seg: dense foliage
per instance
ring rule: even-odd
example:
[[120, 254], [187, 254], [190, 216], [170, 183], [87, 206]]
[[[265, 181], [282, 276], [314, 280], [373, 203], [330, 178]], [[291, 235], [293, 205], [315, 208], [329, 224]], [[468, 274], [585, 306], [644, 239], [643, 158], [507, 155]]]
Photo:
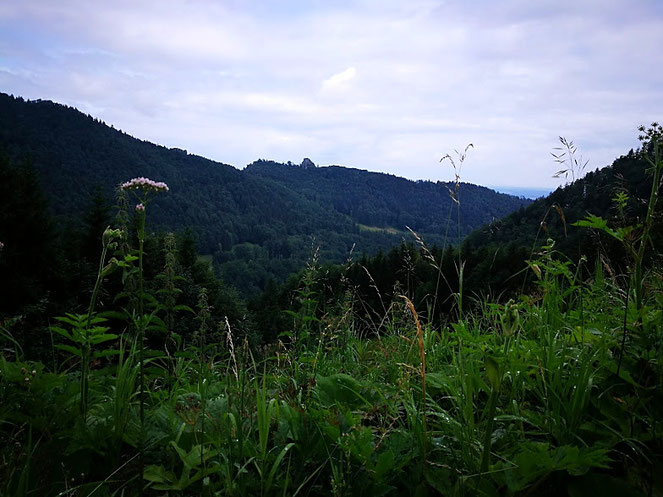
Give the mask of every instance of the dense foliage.
[[[663, 127], [643, 129], [641, 149], [501, 221], [469, 236], [462, 246], [427, 247], [425, 239], [343, 265], [326, 265], [314, 246], [306, 268], [279, 288], [273, 280], [249, 308], [213, 273], [209, 257], [200, 257], [191, 231], [151, 233], [176, 195], [176, 186], [126, 177], [113, 212], [103, 191], [92, 191], [80, 208], [82, 222], [65, 225], [50, 213], [34, 166], [5, 157], [0, 160], [0, 194], [8, 207], [0, 215], [0, 496], [329, 495], [584, 496], [654, 496], [663, 493], [659, 475], [663, 460], [663, 284], [658, 193], [663, 182]], [[314, 168], [307, 161], [294, 179], [271, 180], [275, 189], [291, 190], [282, 183], [306, 181]], [[305, 200], [328, 211], [333, 198]]]
[[[512, 242], [522, 246], [531, 246], [536, 241], [551, 237], [558, 241], [558, 246], [574, 258], [582, 254], [597, 250], [596, 246], [588, 247], [592, 240], [586, 239], [587, 231], [573, 224], [591, 214], [600, 216], [616, 224], [625, 224], [642, 222], [647, 206], [647, 202], [651, 187], [651, 178], [647, 173], [649, 166], [642, 155], [631, 150], [629, 153], [616, 159], [611, 166], [599, 170], [588, 172], [583, 178], [556, 190], [549, 195], [498, 220], [487, 224], [466, 239], [466, 248], [478, 248], [493, 244], [502, 245]], [[623, 194], [625, 202], [623, 206], [614, 199]], [[660, 232], [661, 220], [656, 219], [657, 228]]]
[[[336, 166], [322, 167], [281, 164], [262, 160], [246, 166], [247, 173], [271, 179], [302, 193], [306, 197], [322, 205], [329, 210], [334, 210], [347, 215], [361, 225], [404, 232], [406, 227], [425, 234], [439, 234], [449, 232], [449, 236], [455, 240], [458, 221], [455, 203], [449, 193], [456, 186], [450, 183], [423, 181], [415, 182], [392, 175]], [[461, 207], [460, 217], [461, 233], [463, 237], [487, 222], [496, 220], [529, 203], [505, 194], [497, 194], [487, 188], [461, 182], [457, 194]]]
[[[53, 346], [43, 361], [27, 354], [6, 321], [2, 328], [3, 351], [0, 360], [0, 476], [0, 495], [270, 495], [588, 495], [658, 495], [661, 490], [655, 476], [663, 457], [661, 385], [663, 345], [663, 278], [657, 267], [647, 272], [640, 306], [629, 300], [629, 286], [598, 263], [587, 280], [580, 279], [576, 266], [547, 246], [529, 263], [537, 281], [536, 292], [501, 305], [482, 300], [479, 310], [461, 312], [462, 293], [455, 295], [459, 313], [440, 329], [424, 322], [406, 295], [393, 297], [368, 336], [357, 335], [357, 317], [352, 309], [352, 287], [319, 318], [316, 263], [304, 273], [289, 313], [291, 325], [275, 344], [256, 350], [224, 320], [214, 320], [207, 289], [200, 288], [195, 309], [179, 304], [186, 278], [178, 276], [180, 251], [168, 240], [159, 287], [150, 288], [143, 253], [146, 215], [156, 206], [136, 209], [138, 238], [132, 243], [125, 228], [103, 231], [99, 270], [87, 312], [68, 313], [53, 320], [49, 330]], [[114, 311], [96, 312], [98, 291], [121, 273]], [[193, 331], [186, 332], [187, 315], [194, 317]]]

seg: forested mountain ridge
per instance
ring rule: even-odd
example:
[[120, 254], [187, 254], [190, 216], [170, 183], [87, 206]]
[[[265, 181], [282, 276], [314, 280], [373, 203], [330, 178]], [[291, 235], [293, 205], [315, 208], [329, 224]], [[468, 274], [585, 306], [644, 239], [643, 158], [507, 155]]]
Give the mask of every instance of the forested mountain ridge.
[[[337, 167], [309, 169], [300, 168], [288, 177], [276, 173], [290, 168], [265, 168], [255, 164], [243, 170], [190, 154], [180, 149], [171, 149], [134, 138], [70, 107], [48, 101], [29, 101], [0, 93], [0, 150], [16, 163], [26, 159], [39, 174], [53, 213], [60, 218], [79, 219], [88, 208], [95, 189], [100, 186], [108, 199], [113, 197], [113, 186], [135, 176], [145, 176], [168, 183], [171, 192], [155, 200], [150, 213], [151, 226], [159, 229], [180, 230], [189, 227], [197, 239], [200, 252], [214, 255], [223, 276], [249, 294], [261, 289], [271, 277], [280, 280], [301, 267], [311, 253], [312, 244], [319, 245], [321, 260], [342, 262], [354, 245], [357, 252], [370, 254], [400, 243], [406, 224], [421, 232], [432, 243], [442, 243], [449, 214], [450, 200], [443, 185], [426, 182], [415, 182], [382, 174]], [[460, 195], [475, 195], [472, 202], [461, 203], [461, 232], [466, 235], [471, 229], [530, 202], [472, 185], [462, 185]], [[331, 198], [329, 191], [340, 192], [348, 196]], [[451, 210], [451, 226], [455, 226], [455, 209]], [[366, 228], [384, 227], [388, 230]]]
[[[613, 245], [616, 249], [620, 244], [606, 236], [574, 224], [590, 215], [602, 217], [615, 227], [641, 223], [646, 212], [647, 201], [651, 188], [651, 178], [647, 173], [649, 166], [639, 153], [631, 150], [626, 154], [618, 157], [611, 165], [589, 172], [582, 178], [558, 188], [547, 197], [539, 198], [530, 205], [519, 209], [500, 219], [484, 225], [466, 238], [463, 245], [466, 250], [485, 250], [491, 246], [504, 246], [511, 244], [527, 247], [545, 244], [547, 237], [555, 240], [557, 248], [573, 258], [595, 251], [599, 242], [606, 249]], [[656, 215], [652, 233], [655, 241], [661, 234], [661, 217]], [[620, 211], [617, 195], [622, 195], [625, 203]]]
[[[455, 204], [448, 192], [456, 187], [452, 182], [412, 181], [392, 175], [339, 166], [315, 167], [309, 159], [305, 159], [302, 165], [282, 164], [271, 161], [260, 160], [248, 165], [245, 170], [249, 173], [274, 180], [295, 189], [311, 200], [349, 216], [358, 223], [364, 225], [402, 230], [407, 226], [416, 231], [427, 233], [446, 233], [450, 225], [453, 239], [456, 231], [456, 213]], [[495, 192], [485, 187], [461, 182], [456, 196], [461, 202], [461, 235], [465, 236], [488, 220], [499, 219], [529, 202], [513, 196]]]
[[[0, 99], [0, 148], [15, 160], [27, 158], [38, 172], [51, 200], [51, 209], [55, 215], [71, 215], [87, 205], [92, 191], [98, 185], [112, 198], [114, 186], [130, 177], [143, 176], [158, 178], [169, 184], [172, 192], [154, 201], [160, 207], [151, 211], [152, 221], [159, 226], [177, 229], [182, 226], [190, 227], [198, 236], [201, 250], [209, 252], [221, 241], [228, 245], [251, 238], [253, 234], [244, 232], [251, 223], [234, 224], [237, 217], [244, 216], [248, 219], [260, 216], [262, 223], [277, 223], [287, 220], [289, 229], [309, 228], [300, 213], [308, 211], [321, 216], [323, 212], [310, 202], [292, 196], [291, 192], [271, 182], [247, 177], [234, 167], [189, 154], [185, 150], [167, 148], [136, 139], [72, 108], [46, 101], [26, 102], [2, 95]], [[347, 221], [332, 214], [325, 217], [325, 227], [338, 227]]]
[[[384, 303], [397, 301], [400, 295], [407, 295], [419, 311], [435, 322], [445, 322], [453, 312], [460, 289], [458, 267], [463, 266], [463, 299], [466, 307], [471, 307], [488, 295], [497, 301], [506, 301], [528, 291], [536, 291], [537, 276], [532, 266], [537, 266], [537, 259], [549, 256], [562, 266], [576, 267], [579, 275], [590, 277], [597, 267], [609, 267], [616, 279], [628, 274], [634, 263], [632, 254], [625, 249], [625, 245], [636, 243], [644, 221], [652, 185], [651, 169], [642, 152], [632, 150], [604, 168], [590, 172], [574, 182], [561, 186], [549, 195], [500, 219], [487, 223], [467, 236], [460, 247], [430, 248], [430, 253], [414, 243], [406, 243], [372, 257], [365, 257], [346, 267], [324, 271], [315, 290], [322, 301], [335, 305], [342, 297], [342, 288], [353, 288], [355, 316], [363, 316], [362, 323], [371, 323], [384, 309]], [[274, 336], [285, 329], [286, 323], [275, 322], [273, 309], [287, 305], [288, 300], [300, 283], [300, 279], [292, 279], [278, 291], [264, 295], [255, 310], [261, 328]], [[659, 204], [654, 212], [650, 235], [652, 244], [644, 262], [649, 265], [662, 263], [659, 247], [663, 244], [663, 207]], [[626, 228], [630, 237], [621, 242], [604, 231], [576, 225], [591, 215], [601, 217], [610, 229]]]

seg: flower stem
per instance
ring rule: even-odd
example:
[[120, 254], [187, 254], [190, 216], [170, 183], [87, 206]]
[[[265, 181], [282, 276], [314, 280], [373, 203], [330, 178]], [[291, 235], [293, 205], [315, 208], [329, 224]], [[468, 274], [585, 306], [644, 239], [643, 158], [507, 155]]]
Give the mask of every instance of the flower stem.
[[[145, 391], [144, 384], [144, 335], [145, 325], [143, 295], [143, 257], [145, 233], [145, 223], [146, 217], [145, 208], [139, 211], [139, 227], [138, 231], [139, 251], [138, 257], [139, 265], [139, 325], [138, 329], [139, 355], [139, 381], [140, 385], [139, 396], [140, 437], [139, 446], [139, 482], [142, 482], [144, 467], [144, 461], [143, 457], [145, 437], [144, 418]], [[140, 486], [142, 496], [142, 483]]]
[[89, 338], [89, 331], [96, 301], [103, 277], [103, 272], [108, 246], [104, 241], [100, 259], [97, 277], [89, 305], [85, 329], [84, 343], [82, 349], [81, 365], [80, 404], [81, 414], [84, 420], [86, 419], [88, 399], [88, 379], [89, 367], [91, 348]]

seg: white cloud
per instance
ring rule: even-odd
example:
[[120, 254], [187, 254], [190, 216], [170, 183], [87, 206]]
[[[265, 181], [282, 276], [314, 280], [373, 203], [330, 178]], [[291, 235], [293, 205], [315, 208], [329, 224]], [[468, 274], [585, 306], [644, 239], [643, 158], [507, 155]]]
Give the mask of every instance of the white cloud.
[[357, 72], [355, 67], [350, 67], [339, 73], [333, 75], [327, 79], [323, 81], [322, 86], [322, 91], [336, 91], [345, 90], [349, 88], [351, 82], [356, 76]]
[[0, 7], [0, 90], [30, 98], [50, 98], [82, 109], [136, 136], [240, 166], [261, 157], [298, 161], [307, 156], [319, 163], [338, 163], [417, 178], [448, 179], [452, 176], [438, 162], [441, 156], [472, 141], [476, 146], [468, 158], [465, 179], [484, 184], [526, 186], [550, 186], [555, 166], [548, 155], [560, 134], [574, 140], [594, 168], [610, 163], [615, 156], [636, 145], [636, 125], [663, 119], [663, 4], [655, 1], [540, 1], [439, 1], [362, 0], [351, 5], [341, 2], [265, 3], [158, 0], [105, 2], [100, 0], [9, 0]]

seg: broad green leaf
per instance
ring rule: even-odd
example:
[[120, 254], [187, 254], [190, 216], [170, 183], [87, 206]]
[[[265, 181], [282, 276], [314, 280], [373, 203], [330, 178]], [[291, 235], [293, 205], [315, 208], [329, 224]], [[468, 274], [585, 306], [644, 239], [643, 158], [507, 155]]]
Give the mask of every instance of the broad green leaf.
[[68, 340], [73, 341], [73, 337], [72, 336], [68, 331], [63, 328], [55, 326], [50, 326], [49, 329], [63, 336], [68, 339]]
[[69, 345], [60, 344], [56, 344], [55, 347], [61, 350], [67, 351], [68, 352], [79, 357], [82, 357], [82, 353], [81, 350]]
[[145, 468], [143, 474], [143, 479], [156, 483], [171, 482], [175, 480], [175, 476], [172, 472], [167, 472], [163, 466], [150, 465]]
[[592, 228], [600, 230], [621, 241], [624, 241], [623, 234], [610, 228], [609, 227], [606, 220], [598, 216], [590, 214], [583, 220], [580, 220], [572, 224], [575, 226]]
[[99, 335], [103, 334], [111, 328], [108, 327], [96, 326], [88, 329], [88, 334], [95, 335]]
[[[634, 386], [640, 388], [644, 388], [634, 380], [628, 370], [624, 367], [622, 367], [619, 372], [619, 378]], [[607, 370], [616, 375], [617, 373], [617, 364], [614, 362], [610, 362], [606, 361], [603, 365]]]
[[368, 403], [361, 394], [362, 387], [360, 382], [347, 374], [340, 373], [325, 377], [319, 376], [317, 379], [316, 391], [321, 404], [329, 406], [336, 404], [345, 405], [351, 407], [359, 407]]
[[389, 473], [392, 469], [394, 465], [394, 454], [392, 450], [388, 449], [379, 455], [375, 466], [375, 470], [377, 478], [381, 479]]
[[499, 370], [499, 366], [497, 362], [492, 357], [488, 356], [485, 359], [485, 365], [486, 371], [489, 381], [491, 385], [494, 390], [498, 390], [500, 386], [501, 380], [501, 376]]
[[176, 305], [173, 307], [173, 311], [185, 311], [193, 313], [195, 313], [195, 311], [190, 307], [186, 305]]
[[118, 335], [112, 334], [104, 334], [102, 335], [96, 335], [90, 338], [89, 342], [92, 344], [96, 345], [102, 343], [114, 340], [118, 338]]
[[90, 321], [90, 324], [97, 324], [102, 323], [107, 321], [108, 320], [104, 317], [100, 316], [95, 316], [97, 317], [93, 317]]
[[103, 312], [98, 315], [107, 319], [113, 319], [126, 320], [130, 317], [124, 312], [112, 311], [105, 311]]
[[79, 327], [84, 326], [84, 320], [80, 319], [81, 316], [76, 316], [69, 314], [65, 317], [61, 316], [53, 318], [59, 321], [70, 325], [73, 327]]
[[120, 351], [116, 349], [108, 349], [103, 351], [95, 352], [93, 353], [93, 357], [96, 358], [102, 358], [120, 354]]

